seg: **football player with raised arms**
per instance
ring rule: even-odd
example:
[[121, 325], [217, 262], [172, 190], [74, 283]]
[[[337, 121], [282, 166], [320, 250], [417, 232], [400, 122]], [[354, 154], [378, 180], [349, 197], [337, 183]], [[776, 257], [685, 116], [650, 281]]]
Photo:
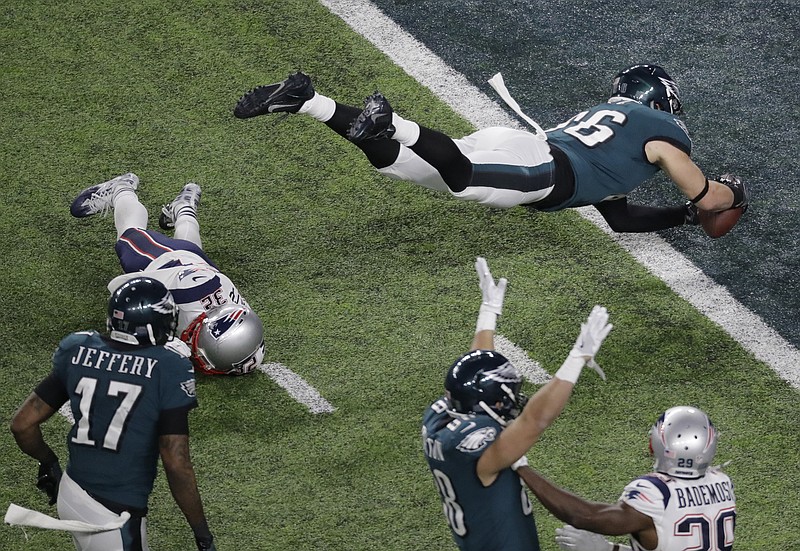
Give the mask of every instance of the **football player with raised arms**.
[[71, 215], [81, 218], [113, 210], [118, 239], [115, 248], [124, 273], [111, 281], [108, 287], [111, 293], [124, 282], [139, 275], [147, 275], [164, 283], [174, 296], [179, 309], [178, 335], [191, 347], [193, 363], [199, 372], [211, 375], [239, 375], [252, 372], [260, 365], [264, 355], [263, 325], [260, 319], [244, 299], [236, 286], [203, 252], [197, 215], [201, 194], [201, 186], [192, 182], [186, 184], [175, 200], [163, 206], [158, 223], [163, 230], [174, 229], [174, 238], [159, 232], [147, 229], [148, 213], [136, 194], [140, 179], [132, 172], [87, 188], [80, 193], [71, 205]]
[[[72, 531], [74, 546], [80, 551], [147, 551], [146, 516], [160, 456], [173, 498], [188, 521], [200, 551], [216, 550], [204, 511], [190, 457], [188, 414], [197, 404], [194, 373], [186, 344], [175, 338], [178, 310], [173, 298], [164, 285], [153, 278], [137, 277], [122, 284], [108, 299], [107, 336], [94, 331], [77, 331], [62, 339], [53, 355], [51, 374], [44, 378], [15, 413], [10, 428], [20, 449], [39, 462], [37, 486], [57, 505], [59, 519], [45, 518], [49, 523], [28, 525]], [[56, 454], [44, 440], [40, 426], [67, 402], [74, 420], [67, 438], [69, 461], [63, 474]]]
[[423, 450], [441, 499], [444, 513], [456, 545], [463, 551], [538, 551], [540, 547], [531, 505], [523, 484], [514, 469], [525, 463], [525, 454], [563, 410], [585, 365], [590, 365], [605, 377], [593, 359], [612, 327], [605, 308], [596, 305], [581, 328], [579, 336], [563, 364], [548, 383], [541, 387], [529, 401], [522, 395], [522, 375], [503, 355], [494, 349], [494, 337], [497, 317], [501, 314], [507, 281], [503, 277], [495, 283], [485, 259], [479, 257], [475, 264], [483, 294], [471, 350], [452, 365], [445, 378], [445, 396], [431, 404], [424, 414], [422, 429]]
[[[526, 117], [535, 127], [535, 133], [504, 127], [486, 128], [457, 140], [395, 114], [386, 98], [377, 92], [367, 98], [364, 109], [344, 105], [316, 92], [309, 77], [299, 71], [278, 83], [258, 87], [245, 94], [235, 106], [234, 115], [240, 119], [281, 112], [306, 114], [320, 121], [359, 147], [379, 173], [493, 207], [506, 208], [521, 205], [543, 212], [590, 205], [596, 208], [615, 232], [650, 232], [687, 224], [703, 223], [707, 234], [717, 238], [725, 232], [711, 233], [704, 222], [716, 212], [737, 209], [726, 232], [736, 223], [749, 202], [748, 189], [741, 179], [728, 173], [716, 179], [707, 178], [690, 157], [692, 145], [686, 126], [678, 117], [682, 107], [678, 87], [662, 67], [640, 63], [618, 72], [613, 81], [611, 98], [546, 131]], [[629, 203], [626, 195], [660, 171], [664, 171], [689, 201], [672, 207], [655, 207]]]
[[[587, 501], [557, 486], [529, 467], [521, 467], [517, 472], [547, 509], [569, 525], [557, 530], [556, 539], [561, 549], [571, 551], [682, 551], [690, 549], [713, 551], [729, 551], [733, 549], [736, 514], [736, 504], [733, 483], [720, 467], [711, 467], [717, 445], [717, 431], [706, 413], [694, 407], [676, 406], [661, 414], [649, 432], [650, 449], [655, 459], [653, 472], [636, 478], [625, 487], [619, 500], [613, 504]], [[630, 535], [629, 546], [611, 543], [601, 535]]]

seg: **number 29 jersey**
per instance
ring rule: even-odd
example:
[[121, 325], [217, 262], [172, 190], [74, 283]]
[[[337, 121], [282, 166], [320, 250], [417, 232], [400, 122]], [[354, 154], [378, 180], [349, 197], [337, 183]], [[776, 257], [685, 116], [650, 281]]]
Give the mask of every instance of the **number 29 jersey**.
[[448, 415], [446, 402], [442, 399], [433, 403], [424, 414], [422, 430], [423, 449], [442, 501], [443, 509], [454, 540], [461, 551], [540, 551], [539, 543], [530, 501], [520, 478], [511, 468], [504, 469], [490, 486], [484, 487], [475, 472], [478, 460], [500, 433], [502, 426], [488, 415], [470, 415], [458, 420]]
[[[625, 487], [620, 500], [642, 513], [652, 518], [658, 535], [659, 544], [654, 551], [683, 551], [689, 549], [712, 551], [729, 551], [733, 549], [736, 509], [733, 485], [729, 477], [718, 468], [709, 468], [703, 477], [692, 479], [675, 478], [659, 473], [653, 473], [635, 479]], [[634, 551], [646, 551], [635, 539], [631, 538], [631, 546]]]

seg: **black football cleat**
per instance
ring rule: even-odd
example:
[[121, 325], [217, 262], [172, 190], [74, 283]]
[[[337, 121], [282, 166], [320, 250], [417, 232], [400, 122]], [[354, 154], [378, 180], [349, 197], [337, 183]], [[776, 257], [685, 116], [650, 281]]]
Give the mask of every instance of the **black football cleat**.
[[371, 140], [385, 138], [391, 138], [394, 134], [395, 128], [392, 122], [392, 117], [393, 111], [388, 101], [382, 94], [377, 91], [365, 99], [365, 106], [363, 110], [351, 124], [347, 133], [347, 137], [351, 142], [358, 143], [367, 140]]
[[241, 119], [250, 118], [266, 114], [283, 112], [296, 114], [304, 102], [312, 98], [315, 92], [309, 77], [300, 71], [291, 75], [284, 81], [257, 87], [243, 95], [237, 103], [234, 109], [234, 116]]

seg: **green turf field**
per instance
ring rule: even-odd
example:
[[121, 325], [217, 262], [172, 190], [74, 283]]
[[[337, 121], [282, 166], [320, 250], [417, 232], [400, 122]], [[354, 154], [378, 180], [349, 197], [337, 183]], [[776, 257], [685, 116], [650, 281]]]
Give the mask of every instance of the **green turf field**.
[[[597, 358], [610, 378], [605, 384], [587, 371], [564, 413], [529, 455], [530, 463], [561, 484], [592, 499], [614, 501], [628, 480], [649, 470], [645, 432], [660, 411], [683, 402], [706, 409], [721, 431], [718, 461], [729, 461], [738, 501], [737, 550], [795, 549], [800, 527], [798, 455], [799, 394], [638, 265], [599, 230], [574, 213], [536, 215], [522, 209], [497, 212], [380, 178], [355, 149], [322, 125], [302, 116], [235, 120], [230, 113], [241, 92], [302, 68], [328, 96], [356, 104], [376, 86], [392, 97], [395, 109], [456, 135], [471, 127], [315, 1], [67, 2], [8, 0], [1, 9], [2, 85], [0, 89], [0, 255], [2, 259], [0, 409], [4, 426], [36, 383], [48, 373], [50, 356], [60, 338], [71, 331], [105, 326], [106, 283], [118, 273], [112, 218], [72, 219], [68, 203], [81, 188], [132, 170], [141, 177], [140, 195], [155, 227], [158, 209], [192, 179], [204, 186], [200, 219], [207, 252], [237, 284], [265, 322], [268, 361], [282, 363], [314, 386], [337, 411], [315, 416], [261, 372], [241, 379], [201, 379], [197, 388], [201, 407], [192, 414], [192, 452], [209, 520], [220, 550], [433, 550], [454, 548], [421, 450], [419, 427], [423, 409], [441, 393], [445, 369], [470, 343], [480, 297], [473, 265], [475, 255], [486, 256], [494, 274], [510, 280], [500, 331], [552, 373], [569, 350], [580, 323], [595, 302], [609, 307], [615, 328]], [[54, 514], [34, 485], [36, 466], [2, 431], [0, 510], [12, 502]], [[150, 504], [149, 535], [153, 550], [192, 549], [192, 536], [160, 475]], [[67, 534], [2, 526], [0, 550], [71, 549]], [[66, 421], [56, 416], [46, 426], [46, 437], [65, 462]], [[554, 551], [553, 532], [561, 524], [537, 505], [536, 514], [544, 550]]]

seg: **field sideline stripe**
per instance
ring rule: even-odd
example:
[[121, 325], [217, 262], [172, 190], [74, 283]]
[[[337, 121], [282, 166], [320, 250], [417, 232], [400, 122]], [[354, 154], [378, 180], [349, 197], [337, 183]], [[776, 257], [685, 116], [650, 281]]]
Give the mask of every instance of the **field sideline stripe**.
[[[720, 326], [747, 350], [771, 368], [783, 379], [796, 388], [800, 388], [800, 374], [796, 368], [800, 363], [800, 352], [772, 329], [758, 316], [744, 307], [729, 294], [727, 290], [715, 283], [664, 240], [655, 234], [640, 234], [634, 235], [612, 234], [608, 228], [591, 213], [594, 209], [580, 209], [581, 214], [604, 230], [652, 273], [663, 280], [679, 295]], [[391, 59], [399, 66], [477, 128], [499, 125], [520, 128], [521, 125], [462, 75], [451, 68], [424, 45], [399, 26], [371, 3], [365, 0], [319, 0], [322, 4]]]
[[260, 365], [258, 369], [270, 377], [280, 386], [285, 389], [290, 396], [307, 407], [311, 413], [319, 414], [322, 413], [331, 413], [336, 410], [332, 405], [321, 396], [318, 391], [309, 384], [301, 377], [280, 363], [270, 363]]

